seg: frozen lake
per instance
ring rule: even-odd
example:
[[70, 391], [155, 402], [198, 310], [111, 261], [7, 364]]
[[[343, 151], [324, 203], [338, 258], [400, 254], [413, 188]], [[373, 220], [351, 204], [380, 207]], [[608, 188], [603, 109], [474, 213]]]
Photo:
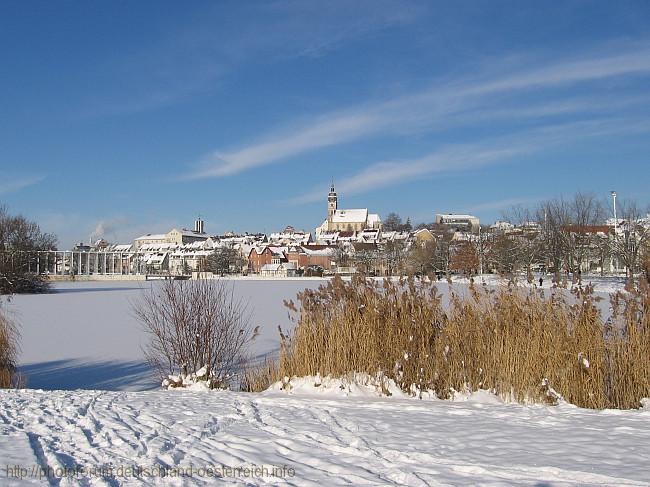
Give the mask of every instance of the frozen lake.
[[[130, 306], [144, 291], [160, 285], [160, 281], [116, 281], [112, 282], [67, 282], [54, 284], [54, 293], [41, 295], [18, 295], [13, 298], [8, 309], [21, 328], [20, 370], [26, 375], [28, 388], [73, 389], [141, 390], [158, 387], [157, 379], [151, 377], [141, 349], [148, 339], [139, 322], [134, 317]], [[260, 325], [261, 334], [252, 344], [253, 356], [262, 359], [265, 355], [276, 353], [279, 347], [278, 324], [285, 329], [291, 324], [282, 300], [295, 298], [297, 293], [307, 288], [317, 288], [324, 280], [232, 280], [235, 296], [249, 303], [253, 326]]]
[[[146, 390], [158, 387], [158, 382], [151, 374], [141, 349], [147, 338], [141, 326], [134, 317], [131, 310], [132, 303], [139, 298], [144, 290], [160, 285], [159, 281], [106, 281], [100, 282], [66, 282], [53, 284], [54, 293], [42, 295], [18, 295], [13, 298], [8, 308], [22, 329], [20, 368], [27, 380], [27, 387], [47, 389], [71, 389]], [[278, 324], [285, 330], [292, 327], [282, 300], [295, 299], [297, 293], [307, 288], [316, 288], [326, 280], [317, 279], [285, 280], [232, 279], [235, 296], [249, 303], [253, 326], [259, 325], [261, 334], [253, 343], [251, 351], [254, 358], [261, 361], [267, 355], [277, 354], [279, 346]], [[441, 281], [438, 285], [441, 294], [448, 295], [448, 284]], [[462, 290], [467, 284], [454, 284], [455, 289]], [[607, 300], [602, 300], [603, 312], [607, 312]], [[611, 290], [603, 282], [602, 291]]]

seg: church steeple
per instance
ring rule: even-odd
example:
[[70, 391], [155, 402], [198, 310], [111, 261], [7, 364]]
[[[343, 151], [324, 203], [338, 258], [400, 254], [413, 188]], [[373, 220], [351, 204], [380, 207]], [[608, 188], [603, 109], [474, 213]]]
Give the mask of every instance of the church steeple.
[[329, 194], [328, 195], [328, 223], [331, 224], [333, 215], [337, 208], [337, 194], [335, 190], [334, 183], [332, 182]]

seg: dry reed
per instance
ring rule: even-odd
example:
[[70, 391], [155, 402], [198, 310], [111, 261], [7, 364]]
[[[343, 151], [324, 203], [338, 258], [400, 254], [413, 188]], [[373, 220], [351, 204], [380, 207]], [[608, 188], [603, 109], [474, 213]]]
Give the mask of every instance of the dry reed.
[[12, 387], [18, 384], [18, 377], [16, 373], [16, 362], [20, 335], [15, 323], [7, 317], [2, 308], [2, 302], [0, 302], [0, 388], [7, 388]]
[[547, 297], [542, 291], [508, 286], [495, 290], [471, 285], [467, 293], [451, 292], [446, 303], [431, 282], [412, 279], [381, 283], [358, 276], [347, 283], [338, 278], [315, 290], [306, 290], [298, 295], [300, 312], [293, 302], [284, 303], [299, 317], [291, 337], [281, 332], [280, 358], [276, 364], [266, 364], [249, 383], [248, 390], [258, 390], [283, 377], [316, 375], [342, 377], [354, 371], [391, 378], [405, 391], [415, 395], [422, 391], [434, 391], [439, 397], [447, 398], [455, 391], [491, 390], [505, 398], [522, 402], [554, 402], [560, 395], [571, 404], [591, 408], [638, 408], [641, 398], [650, 396], [650, 294], [647, 284], [641, 283], [639, 289], [612, 297], [613, 314], [605, 324], [602, 319], [593, 290], [588, 288], [570, 293], [556, 288]]

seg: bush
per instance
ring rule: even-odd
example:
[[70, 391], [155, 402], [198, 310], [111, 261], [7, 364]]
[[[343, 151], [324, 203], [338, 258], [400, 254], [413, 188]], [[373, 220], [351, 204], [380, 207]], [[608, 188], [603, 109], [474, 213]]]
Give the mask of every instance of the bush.
[[[631, 408], [639, 406], [641, 398], [650, 396], [650, 294], [646, 285], [630, 294], [615, 295], [612, 303], [614, 314], [607, 324], [603, 323], [590, 288], [573, 296], [561, 289], [546, 297], [541, 291], [507, 287], [496, 291], [472, 286], [465, 296], [453, 292], [445, 306], [435, 286], [427, 281], [375, 282], [356, 276], [349, 284], [337, 278], [316, 290], [306, 290], [298, 295], [300, 315], [292, 336], [281, 335], [281, 352], [277, 368], [269, 371], [275, 377], [329, 376], [340, 377], [359, 372], [393, 379], [403, 391], [416, 395], [425, 391], [433, 391], [443, 399], [458, 391], [492, 390], [503, 397], [523, 402], [554, 401], [560, 396], [577, 406], [595, 408]], [[297, 314], [297, 307], [290, 302], [285, 304]]]
[[163, 379], [171, 375], [175, 378], [171, 383], [183, 385], [183, 378], [199, 378], [204, 380], [210, 388], [222, 388], [229, 387], [245, 363], [247, 346], [257, 336], [257, 328], [252, 331], [247, 306], [234, 298], [232, 286], [227, 286], [222, 280], [198, 280], [194, 281], [168, 280], [144, 294], [132, 307], [135, 315], [151, 338], [145, 349], [146, 358]]
[[11, 321], [2, 308], [2, 303], [0, 300], [0, 388], [8, 388], [18, 385], [18, 377], [16, 373], [17, 367], [17, 354], [19, 350], [19, 332], [15, 324]]

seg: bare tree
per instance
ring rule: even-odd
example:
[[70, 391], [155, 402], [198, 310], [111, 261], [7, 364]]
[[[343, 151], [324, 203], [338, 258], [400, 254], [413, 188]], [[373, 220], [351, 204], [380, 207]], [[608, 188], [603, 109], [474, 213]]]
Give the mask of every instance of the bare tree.
[[408, 256], [408, 265], [409, 269], [412, 274], [426, 275], [431, 272], [437, 270], [435, 266], [437, 246], [435, 242], [425, 242], [421, 245], [414, 245], [412, 246]]
[[479, 267], [479, 256], [477, 244], [475, 242], [468, 241], [462, 242], [455, 246], [454, 252], [452, 253], [449, 265], [450, 270], [460, 272], [469, 276], [477, 272]]
[[244, 264], [244, 260], [241, 256], [238, 250], [230, 247], [218, 247], [207, 259], [206, 266], [206, 270], [218, 274], [229, 274], [233, 272], [237, 273], [242, 271]]
[[491, 242], [487, 250], [486, 254], [488, 266], [493, 269], [498, 273], [502, 275], [511, 275], [518, 270], [518, 266], [520, 261], [518, 254], [519, 250], [517, 244], [514, 239], [507, 235], [502, 234], [496, 236]]
[[387, 267], [388, 275], [399, 275], [402, 271], [406, 257], [406, 253], [405, 244], [400, 241], [390, 241], [385, 243], [382, 249], [382, 257]]
[[613, 239], [613, 254], [621, 260], [625, 266], [628, 278], [633, 278], [634, 274], [639, 271], [639, 266], [643, 249], [650, 243], [650, 228], [643, 225], [641, 220], [644, 215], [635, 201], [624, 201], [621, 206], [620, 215], [623, 221], [620, 227], [620, 231]]
[[357, 251], [355, 251], [354, 258], [355, 265], [362, 270], [365, 274], [370, 275], [374, 274], [375, 270], [375, 267], [379, 257], [377, 249], [362, 248]]
[[[504, 215], [508, 221], [516, 226], [517, 230], [507, 235], [507, 238], [511, 238], [515, 244], [514, 252], [507, 253], [517, 260], [509, 267], [516, 269], [523, 269], [526, 273], [529, 284], [533, 279], [532, 269], [543, 262], [544, 248], [543, 242], [540, 236], [540, 229], [537, 215], [527, 208], [519, 205], [512, 208]], [[505, 249], [502, 245], [501, 250]]]
[[571, 224], [563, 229], [565, 237], [568, 268], [571, 272], [580, 276], [583, 265], [594, 255], [595, 241], [598, 238], [596, 228], [604, 220], [604, 213], [602, 204], [597, 200], [593, 194], [577, 193], [574, 197], [569, 206], [571, 214]]
[[350, 254], [346, 248], [340, 244], [333, 251], [332, 256], [332, 260], [336, 265], [338, 267], [348, 267], [352, 259]]
[[603, 205], [593, 194], [583, 193], [577, 193], [572, 200], [557, 199], [544, 202], [538, 210], [538, 220], [543, 222], [542, 227], [545, 259], [549, 268], [556, 273], [558, 280], [560, 272], [571, 273], [575, 276], [580, 276], [582, 267], [596, 252], [596, 239], [600, 238], [595, 228], [602, 222], [604, 215]]
[[384, 231], [399, 231], [403, 228], [403, 223], [401, 218], [397, 213], [391, 212], [383, 219], [382, 226]]
[[258, 328], [251, 330], [250, 317], [246, 304], [234, 298], [233, 287], [220, 280], [205, 280], [187, 281], [169, 280], [145, 293], [133, 306], [133, 312], [144, 328], [150, 339], [145, 349], [145, 355], [154, 369], [163, 377], [180, 372], [184, 377], [205, 367], [205, 374], [212, 388], [228, 387], [245, 362], [247, 346], [257, 336]]
[[37, 224], [28, 220], [21, 216], [15, 216], [9, 215], [5, 208], [0, 205], [0, 294], [43, 292], [48, 289], [48, 283], [41, 277], [30, 271], [30, 263], [32, 263], [37, 251], [46, 250], [52, 250], [56, 248], [57, 240], [53, 235], [42, 232]]

